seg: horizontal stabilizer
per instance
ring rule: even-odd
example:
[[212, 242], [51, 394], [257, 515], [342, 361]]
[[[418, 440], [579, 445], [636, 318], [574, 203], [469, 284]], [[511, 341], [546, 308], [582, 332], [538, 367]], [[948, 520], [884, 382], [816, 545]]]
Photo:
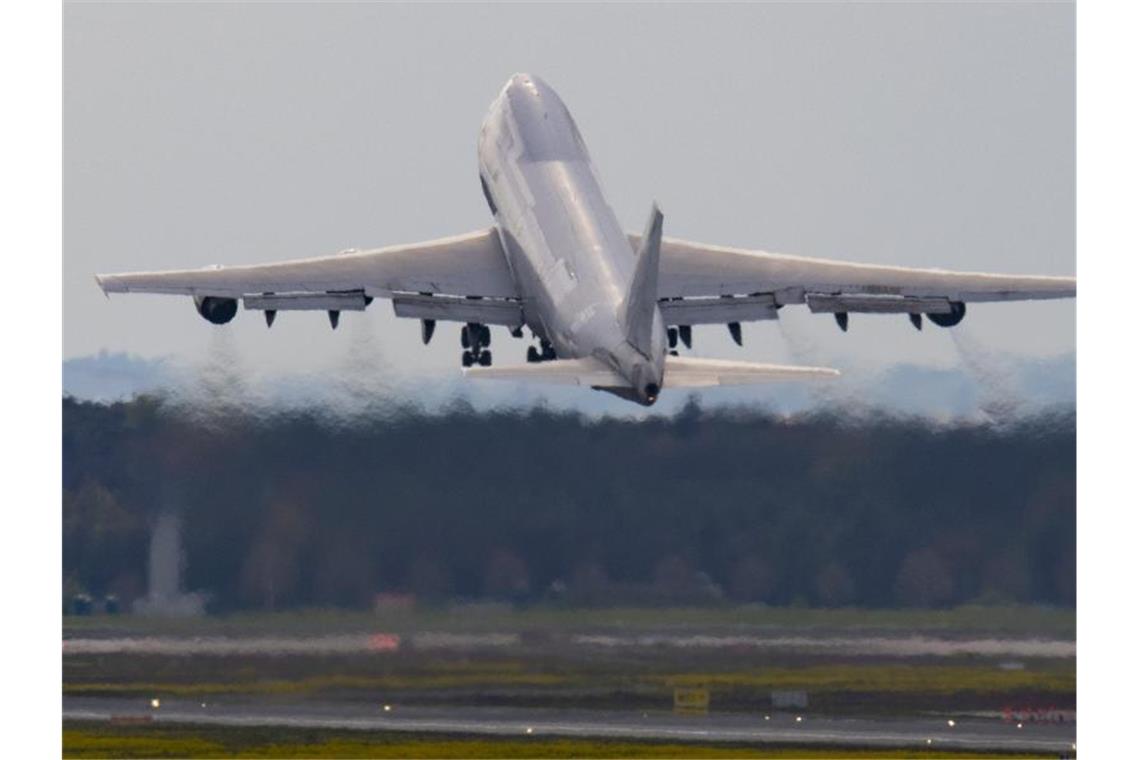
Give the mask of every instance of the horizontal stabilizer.
[[473, 367], [464, 369], [464, 376], [476, 379], [500, 379], [551, 384], [589, 386], [628, 386], [628, 381], [598, 359], [588, 357], [586, 358], [554, 360], [531, 364], [498, 367]]
[[828, 380], [837, 378], [840, 374], [837, 370], [829, 368], [764, 364], [737, 361], [668, 356], [665, 361], [664, 388], [701, 387], [724, 385], [739, 385], [766, 382], [817, 380]]

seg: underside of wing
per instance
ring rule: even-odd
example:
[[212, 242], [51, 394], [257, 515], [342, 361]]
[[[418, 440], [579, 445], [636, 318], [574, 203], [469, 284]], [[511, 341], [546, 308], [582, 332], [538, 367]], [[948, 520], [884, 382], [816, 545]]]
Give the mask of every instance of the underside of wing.
[[279, 310], [360, 310], [374, 297], [391, 298], [398, 315], [426, 319], [450, 319], [491, 324], [520, 325], [522, 320], [519, 296], [494, 227], [467, 234], [425, 242], [362, 251], [352, 250], [328, 256], [266, 264], [184, 270], [97, 275], [96, 280], [105, 293], [146, 293], [190, 295], [198, 299], [242, 300], [246, 308], [275, 312]]
[[840, 373], [835, 369], [805, 366], [791, 366], [673, 356], [667, 356], [665, 362], [664, 388], [724, 386], [772, 382], [830, 380], [838, 378]]

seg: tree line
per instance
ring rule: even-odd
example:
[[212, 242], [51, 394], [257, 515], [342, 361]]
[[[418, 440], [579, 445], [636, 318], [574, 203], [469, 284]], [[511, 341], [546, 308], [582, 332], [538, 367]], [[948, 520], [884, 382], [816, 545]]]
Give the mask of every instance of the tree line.
[[206, 592], [214, 610], [319, 606], [369, 607], [379, 592], [414, 594], [418, 602], [484, 598], [526, 603], [605, 604], [700, 604], [737, 603], [937, 607], [977, 601], [1075, 604], [1075, 411], [1061, 410], [1004, 424], [933, 424], [927, 420], [863, 415], [858, 420], [824, 412], [784, 418], [758, 409], [704, 410], [693, 400], [678, 415], [634, 421], [544, 410], [479, 413], [461, 405], [430, 414], [399, 406], [344, 424], [319, 411], [270, 415], [231, 408], [202, 412], [152, 397], [111, 405], [63, 399], [63, 593], [115, 594], [126, 603], [146, 593], [149, 534], [159, 514], [173, 510], [181, 517], [185, 589]]

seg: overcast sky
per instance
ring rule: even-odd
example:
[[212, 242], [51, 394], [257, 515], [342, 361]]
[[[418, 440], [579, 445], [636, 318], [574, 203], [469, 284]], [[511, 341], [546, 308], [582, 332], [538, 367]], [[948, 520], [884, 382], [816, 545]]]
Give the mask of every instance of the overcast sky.
[[[478, 188], [474, 139], [485, 110], [511, 72], [530, 71], [550, 82], [574, 113], [617, 215], [630, 230], [641, 230], [653, 199], [661, 202], [667, 236], [854, 261], [1003, 272], [1072, 275], [1075, 271], [1074, 6], [1057, 3], [665, 5], [591, 6], [299, 4], [71, 4], [65, 5], [65, 194], [64, 357], [108, 350], [202, 362], [220, 349], [248, 372], [391, 371], [444, 378], [459, 374], [458, 327], [442, 325], [431, 347], [421, 346], [417, 322], [394, 319], [388, 302], [377, 301], [365, 314], [346, 314], [335, 334], [322, 314], [283, 312], [270, 332], [258, 313], [243, 312], [224, 329], [198, 318], [188, 299], [159, 296], [102, 297], [92, 273], [264, 262], [432, 238], [476, 229], [491, 223]], [[972, 305], [957, 342], [945, 330], [914, 331], [903, 316], [854, 315], [844, 336], [829, 317], [787, 308], [780, 324], [745, 325], [745, 349], [736, 349], [723, 327], [697, 328], [698, 355], [882, 367], [899, 361], [948, 366], [961, 361], [963, 339], [991, 355], [1050, 356], [1075, 349], [1074, 303]], [[495, 363], [521, 362], [526, 344], [495, 330]]]

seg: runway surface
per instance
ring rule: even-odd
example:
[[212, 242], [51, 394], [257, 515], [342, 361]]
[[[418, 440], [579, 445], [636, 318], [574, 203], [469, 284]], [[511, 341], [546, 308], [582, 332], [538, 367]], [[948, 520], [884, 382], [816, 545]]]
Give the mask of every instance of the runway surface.
[[[892, 658], [962, 656], [1072, 658], [1077, 654], [1074, 640], [1038, 638], [1000, 638], [990, 637], [950, 638], [920, 635], [886, 636], [820, 636], [786, 635], [770, 632], [760, 635], [729, 635], [649, 633], [641, 634], [572, 634], [556, 639], [562, 651], [633, 651], [679, 649], [694, 651], [753, 650], [757, 652], [887, 657]], [[470, 651], [518, 649], [524, 645], [521, 635], [515, 632], [477, 633], [422, 632], [403, 636], [395, 633], [339, 634], [312, 636], [127, 636], [72, 637], [63, 639], [63, 656], [115, 654], [244, 656], [256, 654], [282, 656], [373, 653], [410, 649], [414, 651]]]
[[369, 705], [323, 701], [279, 702], [162, 700], [157, 708], [142, 698], [64, 697], [63, 719], [107, 721], [113, 718], [147, 716], [161, 724], [204, 724], [238, 727], [269, 726], [474, 735], [598, 738], [748, 744], [785, 744], [891, 748], [950, 748], [988, 751], [1066, 753], [1074, 750], [1076, 724], [1008, 723], [997, 719], [961, 718], [951, 725], [946, 717], [864, 718], [830, 718], [803, 712], [798, 722], [796, 713], [747, 714], [712, 714], [705, 716], [681, 716], [670, 713], [448, 706]]

